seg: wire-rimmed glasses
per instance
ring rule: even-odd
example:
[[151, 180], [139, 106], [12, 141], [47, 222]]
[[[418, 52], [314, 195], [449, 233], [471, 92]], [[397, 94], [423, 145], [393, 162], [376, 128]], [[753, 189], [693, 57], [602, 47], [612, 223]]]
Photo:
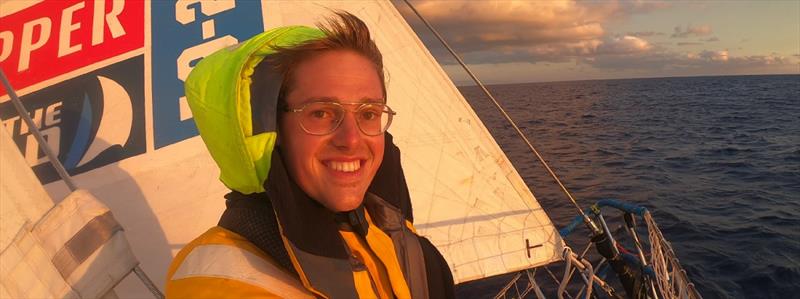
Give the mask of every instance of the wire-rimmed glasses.
[[349, 103], [327, 102], [309, 102], [297, 108], [285, 108], [285, 112], [290, 112], [297, 113], [300, 126], [307, 133], [313, 135], [326, 135], [335, 131], [341, 124], [348, 109], [343, 106], [356, 106], [355, 110], [351, 110], [354, 115], [358, 127], [363, 134], [370, 136], [376, 136], [385, 132], [390, 125], [393, 117], [396, 113], [388, 105], [381, 103]]

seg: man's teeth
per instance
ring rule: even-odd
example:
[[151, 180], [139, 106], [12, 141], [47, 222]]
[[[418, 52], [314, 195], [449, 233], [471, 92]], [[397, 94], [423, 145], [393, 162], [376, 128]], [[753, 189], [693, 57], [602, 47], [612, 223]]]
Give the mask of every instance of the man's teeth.
[[344, 172], [352, 172], [356, 171], [360, 169], [360, 161], [345, 162], [331, 161], [327, 165], [334, 170]]

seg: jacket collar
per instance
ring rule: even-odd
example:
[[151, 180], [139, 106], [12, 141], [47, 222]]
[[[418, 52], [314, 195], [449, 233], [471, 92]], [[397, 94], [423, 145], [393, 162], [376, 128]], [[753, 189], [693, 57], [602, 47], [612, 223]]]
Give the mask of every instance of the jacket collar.
[[[315, 200], [309, 197], [291, 178], [285, 168], [280, 147], [277, 147], [272, 156], [271, 166], [268, 179], [264, 184], [267, 196], [271, 202], [284, 236], [298, 248], [309, 253], [321, 256], [342, 259], [349, 258], [345, 245], [338, 232], [341, 222], [345, 220], [357, 231], [366, 231], [368, 225], [365, 220], [361, 223], [353, 223], [350, 218], [358, 218], [359, 212], [363, 215], [364, 203], [355, 211], [343, 215], [329, 210]], [[411, 204], [408, 190], [401, 165], [399, 148], [394, 144], [392, 134], [386, 133], [386, 139], [383, 161], [367, 191], [381, 198], [390, 205], [401, 211], [405, 220], [412, 221]], [[377, 214], [370, 213], [379, 224], [382, 219], [376, 219]]]

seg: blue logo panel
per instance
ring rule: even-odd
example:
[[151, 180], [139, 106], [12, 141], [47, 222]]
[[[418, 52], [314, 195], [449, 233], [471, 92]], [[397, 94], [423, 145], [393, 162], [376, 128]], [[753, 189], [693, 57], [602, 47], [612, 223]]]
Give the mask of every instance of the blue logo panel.
[[[50, 147], [72, 176], [134, 156], [145, 153], [144, 78], [144, 56], [137, 56], [42, 89], [21, 97], [22, 101]], [[22, 119], [10, 101], [0, 104], [0, 117], [26, 160], [43, 185], [60, 179], [36, 141], [32, 131]]]
[[208, 1], [202, 2], [198, 1], [180, 1], [180, 5], [170, 1], [151, 1], [152, 22], [151, 26], [152, 36], [153, 123], [154, 145], [156, 149], [190, 138], [198, 134], [195, 124], [189, 115], [185, 105], [181, 108], [184, 95], [184, 81], [193, 66], [201, 59], [219, 49], [237, 43], [263, 31], [263, 24], [260, 1]]

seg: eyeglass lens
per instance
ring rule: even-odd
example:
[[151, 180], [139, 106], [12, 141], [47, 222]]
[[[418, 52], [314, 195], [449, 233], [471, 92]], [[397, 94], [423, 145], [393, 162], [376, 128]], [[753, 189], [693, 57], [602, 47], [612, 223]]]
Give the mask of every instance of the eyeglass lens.
[[[339, 104], [318, 102], [305, 105], [300, 112], [300, 118], [301, 126], [310, 134], [322, 135], [330, 133], [337, 129], [344, 117], [345, 113], [345, 108]], [[387, 110], [388, 107], [382, 104], [361, 104], [354, 113], [355, 118], [360, 129], [364, 134], [372, 136], [382, 134], [388, 125], [392, 115]]]

